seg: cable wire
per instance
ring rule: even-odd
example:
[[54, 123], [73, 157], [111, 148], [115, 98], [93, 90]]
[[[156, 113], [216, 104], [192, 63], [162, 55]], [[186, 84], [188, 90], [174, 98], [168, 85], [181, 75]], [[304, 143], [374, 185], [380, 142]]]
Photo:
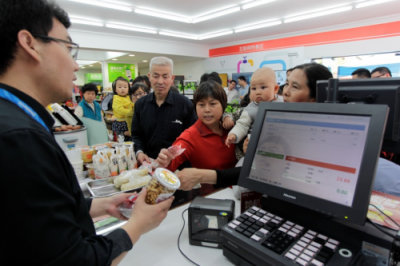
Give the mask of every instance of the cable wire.
[[188, 260], [192, 263], [197, 266], [201, 266], [190, 259], [184, 254], [180, 248], [180, 238], [185, 226], [185, 224], [184, 213], [189, 209], [186, 209], [182, 212], [183, 226], [178, 237], [177, 243], [178, 247], [179, 250], [182, 255]]
[[396, 236], [392, 235], [389, 233], [385, 231], [381, 228], [368, 218], [367, 217], [367, 221], [371, 223], [373, 226], [383, 233], [393, 238], [393, 239], [397, 239]]
[[399, 227], [398, 231], [400, 229], [400, 225], [396, 222], [389, 216], [386, 214], [375, 205], [373, 204], [369, 204], [369, 205], [374, 207], [380, 212], [387, 217], [395, 224]]

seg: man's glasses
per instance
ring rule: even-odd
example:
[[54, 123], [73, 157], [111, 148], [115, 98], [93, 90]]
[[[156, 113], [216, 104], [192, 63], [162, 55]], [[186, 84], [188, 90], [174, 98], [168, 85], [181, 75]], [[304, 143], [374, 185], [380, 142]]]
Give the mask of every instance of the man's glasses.
[[135, 94], [133, 94], [133, 95], [136, 99], [139, 95], [140, 97], [146, 94], [142, 92]]
[[71, 55], [74, 60], [77, 60], [78, 55], [79, 45], [70, 41], [68, 41], [61, 39], [51, 37], [42, 35], [32, 35], [36, 38], [58, 42], [65, 43], [70, 45], [70, 47], [66, 47], [69, 49]]

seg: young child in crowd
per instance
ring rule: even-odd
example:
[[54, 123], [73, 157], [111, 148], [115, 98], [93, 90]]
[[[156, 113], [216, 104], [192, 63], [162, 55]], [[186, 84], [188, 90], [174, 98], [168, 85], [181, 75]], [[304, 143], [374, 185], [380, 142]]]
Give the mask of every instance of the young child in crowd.
[[[146, 84], [139, 82], [133, 84], [129, 92], [130, 97], [133, 104], [135, 104], [138, 99], [148, 94], [149, 90], [149, 89]], [[134, 112], [134, 108], [133, 108], [127, 113], [126, 118], [126, 120], [128, 128], [128, 132], [129, 131], [127, 135], [130, 136], [131, 134], [131, 128], [133, 117]]]
[[[237, 143], [243, 140], [251, 131], [258, 109], [259, 103], [262, 102], [283, 102], [282, 96], [277, 95], [279, 88], [279, 84], [277, 86], [275, 72], [271, 68], [265, 67], [256, 70], [252, 76], [250, 84], [250, 95], [251, 103], [246, 107], [244, 109], [240, 117], [236, 122], [236, 124], [229, 133], [228, 137], [225, 142], [228, 147], [233, 143]], [[231, 117], [225, 115], [224, 120], [224, 125], [226, 128], [227, 124], [233, 125], [233, 121]]]
[[93, 83], [88, 83], [83, 86], [81, 90], [83, 95], [83, 99], [76, 108], [74, 112], [76, 116], [89, 118], [100, 122], [104, 122], [103, 116], [101, 110], [101, 106], [95, 101], [94, 101], [98, 92], [98, 90], [97, 86]]
[[119, 135], [125, 135], [130, 136], [129, 131], [127, 123], [126, 116], [133, 108], [134, 104], [133, 104], [129, 95], [129, 89], [130, 89], [128, 80], [122, 77], [119, 77], [113, 82], [112, 86], [114, 94], [112, 107], [114, 116], [116, 117], [116, 121], [113, 122], [112, 127], [112, 131]]

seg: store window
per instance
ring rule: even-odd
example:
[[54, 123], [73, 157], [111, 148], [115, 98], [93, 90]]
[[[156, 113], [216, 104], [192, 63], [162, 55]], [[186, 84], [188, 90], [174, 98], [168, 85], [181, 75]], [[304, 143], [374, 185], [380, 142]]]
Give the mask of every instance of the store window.
[[329, 68], [335, 78], [346, 79], [351, 79], [351, 73], [359, 68], [365, 68], [371, 71], [376, 68], [384, 66], [390, 69], [393, 77], [400, 77], [400, 52], [393, 52], [391, 53], [375, 54], [352, 56], [343, 57], [321, 58], [313, 59], [312, 61], [317, 63], [322, 64]]

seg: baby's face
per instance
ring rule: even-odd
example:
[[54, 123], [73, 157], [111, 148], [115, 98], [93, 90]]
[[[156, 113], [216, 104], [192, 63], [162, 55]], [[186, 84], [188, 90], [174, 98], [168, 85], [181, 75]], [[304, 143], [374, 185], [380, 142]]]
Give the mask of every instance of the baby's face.
[[277, 92], [279, 88], [280, 87], [276, 84], [276, 80], [273, 78], [269, 78], [269, 76], [257, 75], [253, 75], [251, 80], [250, 89], [251, 93], [250, 98], [256, 102], [258, 103], [261, 102], [266, 102], [273, 101]]

